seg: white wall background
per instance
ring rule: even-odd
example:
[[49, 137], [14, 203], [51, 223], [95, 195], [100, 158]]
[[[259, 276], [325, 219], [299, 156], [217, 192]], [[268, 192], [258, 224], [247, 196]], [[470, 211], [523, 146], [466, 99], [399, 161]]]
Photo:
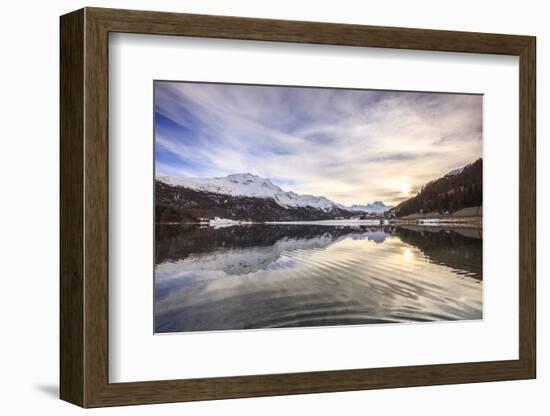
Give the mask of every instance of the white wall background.
[[84, 411], [57, 399], [58, 391], [58, 121], [59, 54], [58, 16], [83, 6], [96, 6], [288, 19], [536, 35], [538, 43], [538, 220], [538, 272], [539, 360], [537, 380], [328, 394], [309, 395], [91, 410], [88, 414], [117, 415], [200, 415], [221, 414], [225, 415], [334, 414], [380, 414], [437, 415], [518, 414], [547, 415], [550, 405], [547, 395], [550, 384], [550, 362], [545, 355], [549, 332], [544, 330], [546, 309], [543, 303], [550, 300], [549, 285], [544, 282], [543, 256], [550, 229], [541, 212], [550, 208], [547, 194], [542, 190], [550, 172], [543, 165], [550, 162], [550, 147], [544, 140], [543, 120], [545, 115], [545, 102], [550, 101], [547, 60], [550, 55], [550, 29], [545, 2], [530, 0], [511, 2], [502, 0], [449, 2], [396, 0], [389, 2], [360, 2], [351, 0], [299, 2], [295, 0], [262, 1], [234, 0], [223, 2], [212, 0], [159, 0], [83, 1], [54, 0], [47, 2], [18, 1], [4, 3], [0, 19], [2, 61], [0, 65], [0, 118], [1, 122], [0, 181], [3, 199], [0, 208], [0, 309], [1, 325], [0, 360], [0, 409], [3, 414], [39, 414], [73, 415]]

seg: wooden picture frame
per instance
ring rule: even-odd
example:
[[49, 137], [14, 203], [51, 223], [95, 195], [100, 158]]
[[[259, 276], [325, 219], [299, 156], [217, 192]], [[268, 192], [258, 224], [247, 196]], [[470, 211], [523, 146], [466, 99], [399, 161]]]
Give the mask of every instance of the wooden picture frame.
[[[60, 103], [61, 162], [60, 331], [60, 395], [62, 399], [83, 407], [92, 407], [327, 392], [536, 378], [536, 291], [535, 286], [536, 244], [535, 55], [535, 37], [524, 36], [322, 23], [92, 8], [86, 8], [62, 16], [60, 22], [61, 37], [60, 52], [61, 80]], [[519, 266], [519, 359], [514, 360], [297, 373], [122, 383], [110, 383], [108, 377], [108, 137], [108, 35], [113, 32], [321, 44], [492, 54], [514, 55], [519, 57], [520, 183]]]

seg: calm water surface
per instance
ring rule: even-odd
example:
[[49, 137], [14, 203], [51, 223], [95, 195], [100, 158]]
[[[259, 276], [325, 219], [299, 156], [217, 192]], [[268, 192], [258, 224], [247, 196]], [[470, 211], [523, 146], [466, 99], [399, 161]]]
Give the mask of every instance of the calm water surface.
[[336, 325], [475, 319], [482, 319], [482, 248], [481, 229], [446, 229], [431, 227], [354, 227], [307, 225], [244, 225], [221, 228], [175, 225], [157, 225], [156, 232], [155, 300], [155, 332], [169, 332]]

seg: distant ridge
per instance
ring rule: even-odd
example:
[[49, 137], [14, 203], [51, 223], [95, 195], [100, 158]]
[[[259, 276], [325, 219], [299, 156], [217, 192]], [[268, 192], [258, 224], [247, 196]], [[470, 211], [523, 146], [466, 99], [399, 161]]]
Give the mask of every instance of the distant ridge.
[[353, 211], [372, 213], [380, 214], [389, 210], [394, 207], [390, 205], [386, 205], [380, 201], [376, 201], [372, 203], [365, 205], [355, 204], [347, 208]]

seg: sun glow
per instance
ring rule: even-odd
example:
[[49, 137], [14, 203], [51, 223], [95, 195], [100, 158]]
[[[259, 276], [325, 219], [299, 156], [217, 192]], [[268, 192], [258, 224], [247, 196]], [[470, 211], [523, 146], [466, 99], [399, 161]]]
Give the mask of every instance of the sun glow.
[[400, 185], [400, 190], [403, 195], [407, 196], [410, 194], [411, 190], [410, 184], [408, 178], [404, 178]]

